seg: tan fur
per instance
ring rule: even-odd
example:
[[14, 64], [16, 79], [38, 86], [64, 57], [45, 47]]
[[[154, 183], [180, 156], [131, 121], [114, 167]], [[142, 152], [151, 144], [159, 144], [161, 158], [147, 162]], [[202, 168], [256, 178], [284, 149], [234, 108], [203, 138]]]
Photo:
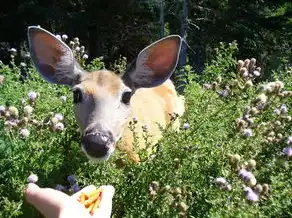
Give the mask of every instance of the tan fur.
[[102, 71], [98, 71], [91, 73], [90, 73], [86, 76], [82, 82], [83, 85], [88, 94], [92, 94], [96, 93], [97, 87], [97, 86], [101, 88], [102, 88], [108, 92], [113, 95], [116, 95], [119, 90], [121, 86], [121, 78], [117, 75], [109, 71], [105, 70], [100, 70]]
[[[118, 144], [117, 148], [121, 150], [126, 151], [130, 159], [135, 162], [139, 162], [140, 158], [135, 151], [142, 149], [145, 149], [145, 141], [143, 140], [142, 133], [143, 131], [142, 126], [146, 125], [148, 130], [147, 134], [149, 134], [151, 143], [153, 145], [158, 142], [158, 141], [162, 136], [159, 126], [160, 124], [164, 129], [168, 123], [169, 125], [170, 119], [169, 114], [177, 113], [181, 116], [184, 112], [184, 101], [180, 101], [181, 99], [177, 95], [174, 86], [170, 80], [168, 80], [160, 86], [153, 88], [147, 88], [139, 89], [132, 98], [131, 103], [133, 113], [131, 118], [129, 118], [129, 122], [134, 117], [138, 119], [135, 129], [135, 133], [138, 138], [138, 147], [134, 148], [133, 145], [133, 132], [127, 126], [124, 131], [121, 139]], [[175, 126], [175, 129], [178, 129], [178, 122]], [[179, 108], [179, 107], [183, 109], [179, 111], [175, 109]], [[147, 149], [151, 153], [151, 147]]]
[[[136, 152], [138, 150], [145, 149], [145, 142], [142, 136], [143, 130], [142, 126], [147, 126], [150, 141], [153, 146], [162, 136], [160, 129], [157, 123], [162, 127], [165, 128], [170, 121], [170, 114], [175, 113], [181, 116], [184, 112], [184, 100], [182, 96], [178, 96], [173, 84], [169, 79], [161, 85], [154, 88], [139, 88], [132, 97], [130, 103], [132, 110], [132, 115], [129, 117], [123, 132], [121, 138], [117, 144], [117, 149], [126, 152], [130, 159], [135, 162], [139, 162], [140, 159]], [[117, 96], [122, 85], [122, 81], [120, 77], [112, 72], [111, 71], [103, 70], [90, 73], [80, 82], [88, 94], [93, 95], [99, 95], [97, 94], [107, 92], [114, 96]], [[135, 127], [135, 133], [138, 138], [138, 147], [134, 147], [134, 138], [133, 133], [129, 128], [129, 122], [133, 120], [134, 116], [138, 121]], [[173, 125], [175, 129], [178, 129], [179, 125], [178, 121]], [[83, 119], [83, 115], [79, 114], [77, 119]], [[147, 150], [151, 151], [151, 147]]]

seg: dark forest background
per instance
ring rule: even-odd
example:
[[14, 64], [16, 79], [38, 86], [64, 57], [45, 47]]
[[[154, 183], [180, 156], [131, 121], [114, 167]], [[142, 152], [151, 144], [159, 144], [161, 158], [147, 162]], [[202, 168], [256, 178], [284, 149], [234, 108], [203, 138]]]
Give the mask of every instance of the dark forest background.
[[185, 38], [189, 46], [184, 44], [179, 64], [180, 67], [187, 63], [193, 66], [196, 72], [202, 72], [204, 65], [212, 56], [215, 47], [222, 41], [228, 43], [236, 40], [239, 47], [238, 55], [242, 58], [255, 57], [260, 64], [262, 68], [276, 69], [281, 63], [289, 63], [292, 58], [292, 4], [291, 0], [152, 0], [55, 0], [51, 1], [45, 0], [11, 0], [2, 5], [0, 11], [0, 58], [4, 63], [9, 61], [9, 48], [13, 47], [20, 51], [27, 47], [26, 31], [29, 25], [38, 25], [56, 34], [66, 34], [71, 38], [76, 36], [80, 38], [81, 44], [85, 45], [90, 58], [103, 56], [106, 66], [121, 56], [125, 56], [129, 61], [135, 57], [142, 48], [165, 35], [178, 34]]

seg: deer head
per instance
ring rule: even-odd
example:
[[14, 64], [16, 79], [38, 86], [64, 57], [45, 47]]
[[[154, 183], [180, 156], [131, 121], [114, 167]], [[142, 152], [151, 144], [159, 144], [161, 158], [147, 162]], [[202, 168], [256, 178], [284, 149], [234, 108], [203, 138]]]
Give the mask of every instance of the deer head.
[[76, 119], [82, 134], [81, 141], [81, 148], [90, 159], [103, 160], [108, 159], [114, 150], [116, 142], [119, 140], [128, 121], [131, 116], [131, 98], [139, 88], [150, 88], [161, 85], [171, 76], [177, 64], [181, 45], [181, 38], [176, 35], [166, 37], [150, 45], [142, 50], [124, 74], [119, 76], [110, 71], [104, 70], [89, 73], [82, 69], [75, 59], [71, 50], [66, 44], [57, 38], [51, 33], [39, 27], [31, 26], [28, 29], [28, 38], [31, 57], [36, 68], [42, 77], [49, 82], [71, 87], [73, 95], [74, 108]]

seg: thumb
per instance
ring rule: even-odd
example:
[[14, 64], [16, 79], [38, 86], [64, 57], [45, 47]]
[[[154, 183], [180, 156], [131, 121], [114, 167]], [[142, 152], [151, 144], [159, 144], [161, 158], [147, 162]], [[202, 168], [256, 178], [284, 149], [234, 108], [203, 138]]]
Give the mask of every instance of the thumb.
[[25, 191], [24, 195], [27, 202], [31, 204], [37, 209], [45, 216], [51, 218], [57, 218], [59, 214], [61, 211], [62, 206], [65, 204], [69, 197], [65, 194], [59, 191], [53, 190], [55, 189], [45, 188], [41, 188], [37, 185], [33, 183], [30, 183]]

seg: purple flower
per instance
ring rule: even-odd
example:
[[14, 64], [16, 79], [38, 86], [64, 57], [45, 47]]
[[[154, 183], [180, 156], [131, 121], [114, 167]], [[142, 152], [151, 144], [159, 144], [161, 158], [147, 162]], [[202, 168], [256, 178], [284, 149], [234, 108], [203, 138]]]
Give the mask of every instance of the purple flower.
[[38, 176], [35, 174], [31, 174], [27, 179], [28, 182], [31, 183], [36, 183], [38, 180]]
[[224, 89], [226, 90], [219, 91], [218, 94], [223, 97], [227, 97], [229, 93], [228, 90]]
[[243, 135], [247, 137], [249, 137], [253, 136], [253, 133], [251, 129], [248, 128], [243, 130]]
[[67, 188], [64, 186], [60, 184], [56, 185], [55, 189], [59, 191], [65, 192], [66, 190], [67, 192]]
[[244, 169], [241, 169], [239, 172], [239, 176], [242, 178], [244, 178], [246, 174], [248, 171]]
[[203, 86], [205, 89], [211, 89], [212, 85], [210, 84], [205, 83]]
[[71, 186], [70, 190], [71, 190], [75, 193], [81, 190], [81, 188], [77, 185], [79, 184], [75, 184]]
[[55, 119], [56, 117], [58, 121], [62, 121], [64, 118], [62, 114], [58, 113], [56, 114], [55, 115]]
[[292, 136], [289, 136], [287, 142], [288, 145], [292, 145]]
[[77, 180], [75, 175], [70, 175], [67, 177], [67, 181], [71, 184], [69, 185], [72, 185], [76, 184]]
[[190, 128], [190, 124], [188, 123], [184, 123], [183, 126], [184, 129], [186, 130]]
[[251, 190], [247, 192], [246, 195], [247, 199], [250, 201], [255, 202], [259, 200], [259, 196], [253, 191]]
[[292, 147], [287, 147], [283, 149], [283, 152], [289, 157], [291, 157], [292, 155]]

